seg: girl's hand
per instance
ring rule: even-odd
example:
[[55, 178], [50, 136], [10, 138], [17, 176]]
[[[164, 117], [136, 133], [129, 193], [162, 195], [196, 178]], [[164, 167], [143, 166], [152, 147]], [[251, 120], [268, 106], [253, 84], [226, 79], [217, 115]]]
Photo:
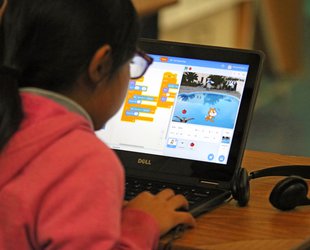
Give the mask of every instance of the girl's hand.
[[174, 191], [170, 189], [165, 189], [158, 193], [159, 194], [154, 195], [149, 192], [143, 192], [138, 195], [133, 199], [126, 204], [125, 207], [132, 208], [143, 211], [153, 216], [158, 223], [160, 227], [160, 234], [162, 235], [166, 233], [171, 229], [180, 224], [184, 224], [191, 227], [195, 227], [195, 220], [191, 214], [187, 212], [177, 210], [183, 208], [188, 208], [188, 202], [183, 195], [175, 195]]

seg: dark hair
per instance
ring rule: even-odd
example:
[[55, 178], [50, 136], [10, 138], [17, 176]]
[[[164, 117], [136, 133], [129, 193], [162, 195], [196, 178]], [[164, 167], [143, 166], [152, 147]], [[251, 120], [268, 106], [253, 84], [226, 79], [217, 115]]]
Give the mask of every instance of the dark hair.
[[[63, 92], [72, 89], [78, 78], [85, 73], [94, 53], [104, 44], [109, 44], [112, 48], [112, 64], [109, 76], [113, 75], [133, 54], [136, 48], [139, 28], [137, 15], [130, 0], [9, 0], [0, 28], [0, 65], [5, 69], [11, 69], [9, 75], [6, 70], [0, 70], [0, 152], [20, 125], [23, 115], [18, 88], [28, 86], [37, 87], [58, 92]], [[15, 76], [11, 74], [14, 70], [19, 73]]]

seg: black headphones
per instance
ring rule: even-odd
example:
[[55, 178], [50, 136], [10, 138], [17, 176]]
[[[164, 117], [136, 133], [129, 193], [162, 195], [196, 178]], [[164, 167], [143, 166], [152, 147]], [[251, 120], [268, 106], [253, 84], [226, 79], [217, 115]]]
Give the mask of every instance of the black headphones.
[[270, 176], [289, 176], [276, 184], [271, 193], [269, 197], [269, 201], [274, 207], [283, 211], [293, 209], [297, 206], [302, 205], [310, 205], [310, 199], [307, 198], [308, 186], [306, 182], [303, 178], [310, 179], [310, 166], [304, 165], [289, 165], [287, 166], [278, 166], [264, 169], [252, 172], [248, 175], [247, 171], [243, 168], [239, 168], [235, 173], [231, 183], [231, 187], [232, 197], [237, 201], [239, 206], [246, 206], [249, 200], [250, 194], [250, 187], [249, 183], [251, 179], [253, 179]]

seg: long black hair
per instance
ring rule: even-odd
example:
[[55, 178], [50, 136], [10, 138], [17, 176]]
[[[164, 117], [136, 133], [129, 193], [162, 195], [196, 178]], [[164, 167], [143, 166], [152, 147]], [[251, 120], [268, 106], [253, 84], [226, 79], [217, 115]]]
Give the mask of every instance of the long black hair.
[[138, 37], [139, 28], [137, 15], [130, 0], [8, 0], [8, 5], [2, 18], [0, 28], [0, 152], [18, 129], [23, 118], [23, 113], [18, 88], [28, 86], [37, 87], [58, 92], [64, 92], [73, 88], [77, 80], [87, 69], [93, 54], [104, 44], [109, 44], [112, 48], [112, 66], [110, 72], [110, 77], [132, 56], [135, 50]]

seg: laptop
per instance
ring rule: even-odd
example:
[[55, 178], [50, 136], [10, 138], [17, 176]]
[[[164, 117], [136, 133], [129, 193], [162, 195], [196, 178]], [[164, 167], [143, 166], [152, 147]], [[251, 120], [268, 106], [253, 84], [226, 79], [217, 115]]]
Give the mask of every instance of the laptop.
[[155, 60], [142, 78], [130, 81], [126, 97], [123, 105], [116, 115], [101, 129], [96, 132], [97, 136], [116, 152], [125, 167], [126, 175], [126, 200], [130, 200], [139, 193], [146, 190], [152, 193], [156, 193], [165, 188], [171, 188], [177, 193], [185, 195], [189, 202], [189, 210], [193, 215], [197, 216], [218, 206], [231, 198], [231, 181], [235, 172], [241, 165], [252, 114], [259, 86], [263, 54], [258, 51], [216, 47], [154, 40], [142, 39], [139, 43], [139, 47]]

